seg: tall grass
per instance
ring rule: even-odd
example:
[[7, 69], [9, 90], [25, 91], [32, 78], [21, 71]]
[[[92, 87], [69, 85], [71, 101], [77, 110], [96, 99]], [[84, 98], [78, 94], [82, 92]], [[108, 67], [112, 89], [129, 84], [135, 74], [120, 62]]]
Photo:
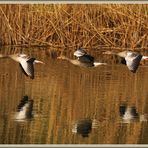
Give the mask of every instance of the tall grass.
[[9, 45], [42, 46], [47, 46], [59, 48], [74, 48], [78, 46], [82, 46], [86, 48], [114, 47], [125, 48], [147, 48], [148, 44], [148, 4], [28, 4], [23, 5], [17, 4], [6, 4], [4, 5], [0, 5], [0, 29], [1, 27], [0, 36], [0, 45]]

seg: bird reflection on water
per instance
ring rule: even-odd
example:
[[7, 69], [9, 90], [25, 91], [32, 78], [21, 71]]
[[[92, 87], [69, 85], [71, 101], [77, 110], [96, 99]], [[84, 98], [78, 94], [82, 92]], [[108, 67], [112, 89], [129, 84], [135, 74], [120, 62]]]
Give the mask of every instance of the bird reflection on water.
[[94, 120], [90, 119], [82, 119], [80, 120], [79, 120], [75, 123], [74, 124], [72, 128], [72, 132], [78, 134], [79, 134], [83, 137], [89, 137], [90, 132], [91, 134], [92, 128], [98, 127], [97, 126], [97, 122], [94, 118]]
[[128, 106], [125, 104], [121, 105], [120, 104], [119, 110], [121, 119], [123, 123], [130, 123], [136, 121], [141, 121], [139, 122], [143, 121], [147, 121], [146, 116], [143, 114], [139, 114], [137, 111], [136, 107], [134, 106]]
[[[87, 91], [90, 96], [90, 101], [94, 102], [93, 101], [95, 100], [95, 95], [99, 96], [100, 98], [100, 91], [103, 95], [106, 89], [106, 91], [107, 91], [108, 85], [112, 86], [113, 83], [123, 82], [124, 81], [120, 81], [114, 82], [114, 80], [110, 79], [108, 80], [111, 80], [109, 84], [103, 82], [109, 82], [106, 78], [106, 71], [104, 71], [104, 67], [101, 69], [100, 68], [96, 69], [94, 68], [91, 72], [91, 70], [87, 72], [87, 68], [85, 69], [84, 69], [86, 73], [83, 73], [83, 70], [82, 72], [80, 67], [80, 71], [77, 71], [76, 73], [78, 77], [75, 79], [79, 81], [80, 77], [79, 78], [80, 73], [83, 78], [84, 75], [85, 79], [82, 79], [82, 82], [86, 82], [87, 81], [90, 86], [87, 90], [84, 85], [80, 82], [81, 83], [77, 85], [77, 84], [73, 86], [79, 86], [77, 89], [73, 87], [69, 87], [69, 85], [65, 84], [65, 85], [69, 92], [73, 91], [73, 89], [78, 90], [76, 89], [80, 90], [81, 88], [81, 90], [85, 89], [85, 92]], [[47, 106], [46, 110], [50, 110], [50, 112], [54, 111], [55, 113], [55, 115], [54, 113], [51, 119], [49, 115], [49, 117], [48, 121], [50, 122], [48, 123], [52, 122], [53, 119], [56, 118], [56, 110], [54, 109], [57, 108], [61, 108], [61, 112], [61, 116], [57, 116], [61, 119], [62, 122], [62, 115], [63, 111], [62, 108], [64, 108], [65, 107], [62, 103], [61, 107], [58, 102], [54, 103], [51, 101], [52, 99], [47, 100], [45, 99], [49, 97], [47, 96], [53, 96], [53, 100], [56, 100], [56, 97], [54, 98], [53, 92], [54, 93], [56, 94], [55, 96], [57, 96], [56, 92], [57, 94], [56, 88], [55, 82], [58, 84], [61, 82], [57, 80], [58, 77], [61, 81], [61, 77], [58, 76], [60, 75], [56, 75], [52, 81], [52, 84], [56, 91], [48, 93], [46, 92], [52, 88], [52, 87], [49, 83], [49, 87], [48, 86], [46, 90], [45, 86], [46, 88], [46, 85], [42, 87], [43, 88], [45, 88], [45, 91], [46, 95], [43, 94], [43, 98], [47, 104], [49, 100], [49, 105], [52, 105], [48, 108]], [[94, 133], [93, 128], [93, 120], [91, 119], [82, 119], [80, 120], [79, 120], [75, 123], [73, 128], [72, 131], [75, 135], [79, 135], [83, 137], [89, 137], [97, 133], [96, 130]], [[25, 83], [21, 76], [21, 81], [22, 79], [26, 87], [22, 87], [22, 89], [26, 88], [26, 90], [22, 92], [27, 92], [32, 93], [34, 96], [34, 92], [38, 92], [35, 90], [43, 90], [37, 85], [37, 87], [36, 88], [36, 84], [46, 84], [38, 82], [44, 78], [40, 76], [41, 77], [37, 77], [40, 79], [36, 79], [33, 81], [29, 79], [27, 79], [27, 83], [25, 78]], [[15, 121], [24, 121], [32, 119], [32, 118], [35, 119], [37, 118], [34, 118], [32, 113], [25, 114], [25, 111], [22, 110], [27, 110], [27, 105], [24, 105], [24, 107], [19, 106], [15, 117], [16, 117]], [[134, 121], [140, 121], [138, 116], [143, 117], [139, 115], [140, 113], [135, 109], [136, 110], [135, 117], [129, 117], [132, 119], [127, 120], [126, 117], [129, 113], [124, 113], [122, 115], [121, 120], [122, 118], [122, 123], [129, 121], [128, 123], [130, 123]], [[50, 73], [51, 69], [52, 66], [52, 74], [55, 74], [59, 69], [56, 70], [55, 62], [57, 65], [58, 61], [57, 59], [56, 63], [54, 60], [54, 63], [51, 63], [51, 67], [49, 65], [49, 70], [48, 72], [46, 71], [49, 76], [49, 82], [51, 82], [51, 77], [50, 79], [51, 74]], [[105, 123], [109, 123], [110, 125], [110, 117], [108, 116], [112, 116], [112, 113], [107, 113], [109, 114], [105, 114], [105, 121], [101, 123], [103, 127], [103, 124]], [[75, 80], [72, 78], [74, 77], [73, 73], [69, 76], [62, 75], [66, 78], [68, 77], [69, 78], [67, 82], [70, 80], [71, 83], [74, 83]], [[63, 88], [63, 89], [59, 89], [60, 91], [60, 95], [58, 95], [62, 98], [62, 95], [61, 95], [63, 92], [65, 93], [68, 91], [64, 89], [62, 83], [61, 86], [58, 88]], [[80, 98], [78, 95], [77, 102], [79, 98], [80, 103], [83, 99], [81, 98], [85, 97], [85, 93], [84, 94], [82, 97], [80, 93], [76, 94], [81, 96]], [[98, 103], [96, 107], [101, 108], [99, 107], [103, 104], [102, 103], [101, 101], [95, 101]], [[114, 109], [114, 105], [110, 105], [110, 108], [104, 109], [106, 112], [106, 110], [109, 111], [111, 107], [113, 109]], [[90, 103], [90, 106], [91, 110], [89, 111], [93, 112], [93, 108], [91, 105], [92, 103]], [[41, 91], [39, 91], [38, 95], [38, 99], [40, 97], [41, 93]], [[62, 73], [63, 71], [65, 72], [67, 71], [66, 67], [64, 67]], [[118, 72], [117, 71], [112, 71], [111, 77], [115, 72]], [[39, 103], [36, 99], [34, 103], [38, 104]], [[97, 89], [93, 89], [90, 87], [95, 86], [96, 88]], [[120, 106], [117, 106], [116, 114], [117, 112], [118, 114], [118, 107]], [[55, 127], [50, 125], [51, 130], [53, 128]], [[45, 104], [46, 107], [46, 103], [43, 103], [42, 104], [44, 109], [44, 104]], [[72, 97], [68, 94], [65, 94], [69, 97]], [[123, 111], [125, 107], [121, 106], [123, 107], [121, 110]], [[66, 107], [69, 106], [67, 104], [67, 103], [65, 103]], [[67, 118], [68, 120], [69, 116], [69, 115], [64, 118]], [[85, 74], [88, 74], [88, 76], [87, 78]], [[98, 86], [98, 84], [100, 84], [103, 86]], [[105, 73], [102, 75], [102, 71]], [[90, 77], [90, 71], [92, 75]], [[92, 72], [97, 72], [97, 74], [96, 74]], [[89, 89], [93, 91], [91, 91], [89, 93]], [[106, 104], [110, 101], [108, 101], [104, 103], [106, 103]], [[72, 103], [71, 101], [72, 107], [74, 107]], [[47, 113], [45, 110], [44, 113], [47, 114]], [[35, 122], [31, 122], [32, 125]], [[72, 68], [75, 69], [74, 65]], [[64, 98], [62, 101], [63, 104], [64, 100]], [[99, 121], [99, 118], [100, 116], [97, 117]], [[121, 74], [119, 73], [121, 72], [117, 73], [115, 74]], [[101, 74], [101, 77], [98, 77], [98, 75], [100, 76]], [[17, 83], [20, 85], [21, 85], [19, 82]], [[69, 118], [73, 118], [73, 116], [72, 116]], [[106, 129], [107, 129], [107, 127], [103, 128]], [[30, 126], [30, 122], [29, 122], [26, 122], [29, 123]], [[75, 60], [79, 61], [78, 59]], [[105, 69], [109, 70], [108, 68]], [[59, 124], [61, 125], [60, 121]], [[66, 135], [69, 134], [68, 132]], [[79, 136], [75, 136], [78, 137], [79, 139]], [[123, 85], [124, 88], [125, 85]], [[112, 92], [110, 91], [108, 91], [108, 92]], [[125, 97], [121, 98], [124, 99], [124, 98]], [[107, 98], [108, 100], [110, 99], [108, 98]], [[123, 120], [122, 117], [123, 117], [124, 117]], [[118, 117], [117, 121], [119, 119]], [[69, 132], [67, 129], [66, 132], [68, 131]], [[69, 65], [71, 66], [70, 63]], [[98, 70], [103, 70], [101, 71]], [[33, 86], [34, 88], [31, 87]], [[31, 91], [29, 90], [32, 89]], [[44, 94], [44, 89], [43, 92]], [[70, 101], [73, 99], [69, 100]], [[37, 106], [36, 104], [35, 107]], [[52, 106], [55, 106], [55, 108], [54, 107]], [[85, 108], [84, 106], [83, 109]], [[131, 109], [126, 109], [129, 110]], [[59, 121], [58, 119], [57, 122]], [[106, 65], [105, 67], [107, 67]], [[77, 69], [79, 70], [79, 68]], [[40, 75], [40, 73], [38, 74]], [[16, 76], [18, 76], [17, 74]], [[46, 78], [45, 80], [47, 80]], [[107, 80], [105, 81], [103, 80]], [[122, 83], [124, 84], [126, 83]], [[114, 88], [116, 88], [115, 86]], [[75, 93], [77, 93], [76, 91]], [[61, 135], [60, 133], [59, 135]], [[127, 71], [128, 73], [128, 70]], [[13, 76], [12, 77], [13, 79]], [[64, 80], [63, 81], [64, 83]], [[120, 87], [120, 84], [119, 85]], [[115, 93], [116, 95], [116, 92]], [[85, 98], [84, 99], [85, 101]], [[31, 105], [31, 102], [30, 103]], [[32, 107], [33, 109], [33, 106]], [[65, 113], [64, 114], [65, 116]], [[124, 115], [125, 114], [127, 115]], [[42, 121], [41, 122], [42, 124]], [[50, 135], [50, 132], [49, 133]]]
[[33, 117], [33, 100], [29, 99], [28, 96], [23, 96], [19, 103], [17, 107], [17, 111], [15, 115], [15, 120], [20, 121], [24, 121], [30, 119], [34, 118]]

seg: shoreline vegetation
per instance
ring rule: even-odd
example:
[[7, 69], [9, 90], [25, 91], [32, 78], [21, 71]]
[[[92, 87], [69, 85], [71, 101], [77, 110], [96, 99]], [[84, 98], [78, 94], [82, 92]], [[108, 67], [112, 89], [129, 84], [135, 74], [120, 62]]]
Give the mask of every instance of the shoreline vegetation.
[[42, 47], [49, 47], [53, 48], [72, 49], [79, 47], [100, 49], [99, 48], [124, 49], [129, 49], [133, 50], [138, 49], [148, 49], [148, 38], [147, 34], [148, 26], [148, 4], [1, 4], [0, 7], [1, 30], [0, 35], [0, 46], [7, 46], [11, 45], [16, 46], [31, 47], [35, 46]]

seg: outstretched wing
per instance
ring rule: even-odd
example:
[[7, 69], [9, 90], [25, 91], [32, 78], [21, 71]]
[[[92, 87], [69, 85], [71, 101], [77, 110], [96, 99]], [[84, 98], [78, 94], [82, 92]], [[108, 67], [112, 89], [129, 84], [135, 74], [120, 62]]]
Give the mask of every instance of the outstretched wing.
[[78, 49], [74, 52], [74, 54], [76, 57], [80, 57], [88, 53], [84, 50], [85, 49], [80, 48]]
[[135, 73], [138, 68], [139, 65], [142, 58], [142, 55], [133, 53], [131, 54], [126, 56], [125, 58], [127, 67], [128, 67], [128, 69], [134, 73]]
[[30, 58], [30, 59], [26, 61], [27, 60], [22, 60], [20, 63], [21, 66], [23, 71], [25, 74], [25, 75], [30, 76], [31, 79], [35, 78], [34, 77], [34, 68], [33, 63], [35, 59], [36, 58]]

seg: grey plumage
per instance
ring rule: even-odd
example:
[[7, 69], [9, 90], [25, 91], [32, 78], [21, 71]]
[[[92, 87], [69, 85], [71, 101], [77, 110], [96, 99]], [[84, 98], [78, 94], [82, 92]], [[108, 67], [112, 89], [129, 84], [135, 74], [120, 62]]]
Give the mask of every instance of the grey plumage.
[[131, 72], [135, 73], [137, 70], [139, 66], [140, 62], [142, 58], [142, 55], [141, 55], [137, 53], [132, 52], [128, 52], [125, 58], [127, 67], [128, 67]]

